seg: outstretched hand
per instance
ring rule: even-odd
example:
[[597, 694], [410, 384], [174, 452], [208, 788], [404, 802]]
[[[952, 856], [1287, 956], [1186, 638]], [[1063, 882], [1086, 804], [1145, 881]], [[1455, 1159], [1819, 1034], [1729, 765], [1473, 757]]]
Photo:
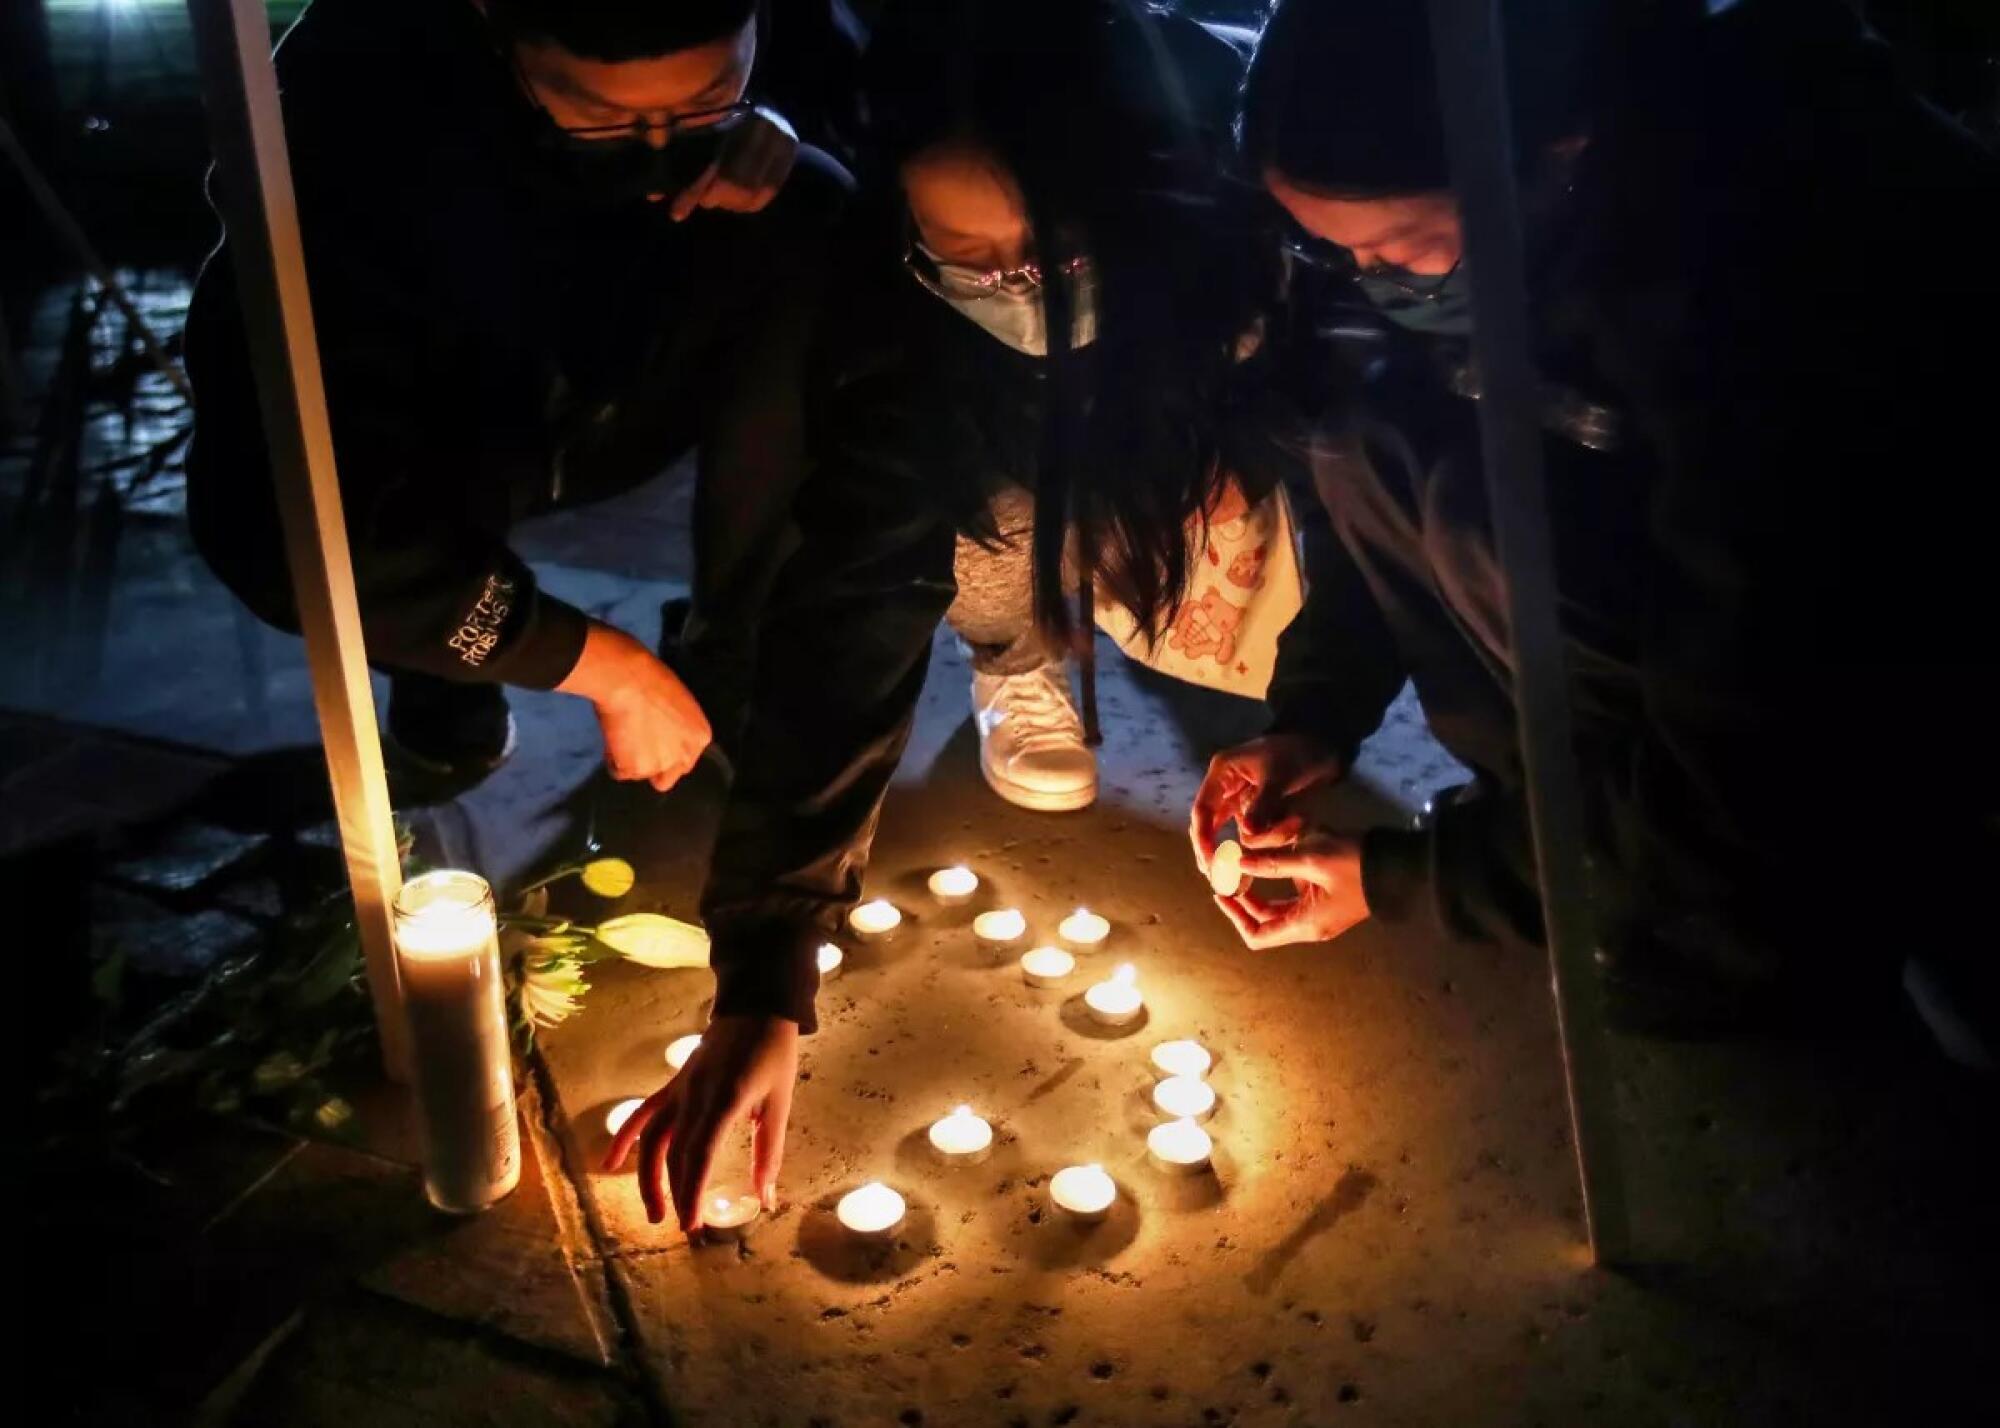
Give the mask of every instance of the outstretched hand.
[[[1246, 946], [1256, 950], [1335, 939], [1370, 916], [1362, 883], [1360, 842], [1338, 835], [1318, 834], [1301, 841], [1296, 847], [1279, 851], [1245, 851], [1241, 866], [1246, 881], [1244, 889], [1234, 896], [1216, 896], [1216, 902], [1236, 927]], [[1296, 893], [1291, 899], [1271, 900], [1254, 891], [1249, 879], [1291, 879]]]
[[692, 1058], [669, 1083], [646, 1100], [618, 1132], [604, 1162], [607, 1172], [621, 1170], [636, 1143], [639, 1150], [636, 1173], [649, 1222], [660, 1223], [666, 1216], [669, 1197], [679, 1226], [690, 1236], [702, 1227], [702, 1209], [716, 1147], [739, 1120], [747, 1116], [754, 1126], [753, 1183], [764, 1210], [776, 1209], [777, 1183], [797, 1074], [798, 1025], [781, 1017], [725, 1016], [712, 1020]]

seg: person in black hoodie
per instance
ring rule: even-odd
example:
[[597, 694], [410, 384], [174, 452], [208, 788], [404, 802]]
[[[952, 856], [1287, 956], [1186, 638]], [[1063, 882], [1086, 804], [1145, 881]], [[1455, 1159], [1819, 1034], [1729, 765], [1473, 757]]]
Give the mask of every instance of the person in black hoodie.
[[802, 1035], [815, 1030], [816, 952], [858, 896], [879, 807], [910, 730], [935, 633], [954, 597], [954, 549], [960, 532], [991, 539], [995, 498], [1030, 493], [1032, 610], [1053, 649], [1090, 630], [1092, 589], [1124, 604], [1144, 630], [1163, 627], [1189, 577], [1189, 530], [1223, 493], [1218, 422], [1250, 271], [1174, 53], [1221, 42], [1126, 0], [914, 0], [885, 16], [871, 49], [868, 97], [884, 179], [879, 205], [859, 208], [823, 307], [807, 442], [816, 460], [795, 509], [801, 537], [762, 622], [746, 747], [723, 819], [702, 904], [718, 986], [711, 1022], [693, 1059], [628, 1121], [609, 1154], [615, 1168], [637, 1147], [639, 1181], [651, 1219], [674, 1218], [694, 1231], [715, 1142], [740, 1117], [754, 1119], [756, 1188], [772, 1204]]
[[[1839, 1000], [1892, 1001], [1905, 950], [1942, 954], [1991, 1001], [1992, 958], [1976, 954], [1975, 898], [2000, 862], [2000, 789], [1989, 705], [1997, 674], [1988, 548], [1996, 512], [1989, 426], [2000, 293], [2000, 170], [1993, 155], [1906, 92], [1843, 7], [1814, 0], [1647, 7], [1614, 34], [1592, 30], [1590, 10], [1518, 0], [1506, 15], [1555, 553], [1588, 824], [1590, 881], [1612, 1009], [1628, 1026], [1717, 1031]], [[1368, 917], [1464, 938], [1539, 941], [1542, 929], [1516, 735], [1512, 660], [1479, 454], [1469, 290], [1422, 6], [1363, 0], [1284, 0], [1254, 59], [1240, 129], [1246, 158], [1290, 223], [1296, 300], [1344, 352], [1322, 394], [1312, 458], [1351, 576], [1315, 589], [1292, 632], [1271, 735], [1217, 757], [1191, 815], [1195, 854], [1204, 871], [1228, 822], [1252, 849], [1243, 871], [1293, 883], [1291, 899], [1248, 891], [1218, 901], [1251, 948], [1327, 939]], [[1434, 806], [1426, 827], [1349, 837], [1307, 832], [1298, 797], [1343, 773], [1407, 676], [1436, 734], [1477, 778]], [[1916, 729], [1950, 758], [1951, 778], [1884, 761], [1883, 749]]]
[[[695, 0], [642, 7], [601, 0], [316, 0], [278, 47], [277, 62], [337, 463], [369, 657], [391, 673], [390, 744], [423, 767], [475, 775], [504, 759], [514, 738], [502, 686], [563, 689], [594, 703], [614, 775], [670, 786], [735, 715], [744, 695], [751, 624], [785, 548], [791, 493], [803, 471], [798, 396], [809, 290], [849, 180], [839, 165], [797, 142], [785, 120], [752, 102], [760, 36], [757, 0]], [[694, 592], [675, 670], [635, 639], [542, 590], [506, 538], [520, 517], [622, 491], [659, 473], [689, 447], [698, 452]], [[272, 624], [297, 626], [227, 240], [200, 277], [187, 325], [187, 354], [199, 410], [189, 469], [189, 513], [197, 546], [227, 586]]]

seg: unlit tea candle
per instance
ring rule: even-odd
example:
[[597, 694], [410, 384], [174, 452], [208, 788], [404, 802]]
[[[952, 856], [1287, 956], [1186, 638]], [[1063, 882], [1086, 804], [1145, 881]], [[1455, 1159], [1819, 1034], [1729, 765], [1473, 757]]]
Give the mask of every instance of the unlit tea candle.
[[825, 943], [818, 948], [816, 956], [819, 975], [822, 981], [834, 979], [840, 975], [844, 964], [844, 954], [841, 948], [831, 943]]
[[1214, 1062], [1211, 1054], [1198, 1042], [1187, 1038], [1161, 1043], [1153, 1049], [1150, 1059], [1152, 1065], [1160, 1075], [1199, 1078], [1205, 1077]]
[[1160, 1111], [1170, 1117], [1204, 1120], [1213, 1113], [1216, 1102], [1215, 1092], [1207, 1083], [1194, 1077], [1174, 1076], [1157, 1082], [1153, 1092], [1153, 1102]]

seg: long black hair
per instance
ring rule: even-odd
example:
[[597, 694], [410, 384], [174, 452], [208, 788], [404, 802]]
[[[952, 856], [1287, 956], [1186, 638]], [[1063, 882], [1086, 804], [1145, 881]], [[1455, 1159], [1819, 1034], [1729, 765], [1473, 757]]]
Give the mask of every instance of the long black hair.
[[1035, 485], [1034, 589], [1037, 624], [1057, 640], [1076, 632], [1062, 580], [1067, 534], [1074, 529], [1084, 576], [1130, 611], [1143, 631], [1158, 631], [1176, 610], [1189, 578], [1188, 520], [1209, 509], [1221, 479], [1215, 460], [1216, 392], [1247, 310], [1244, 265], [1224, 186], [1155, 13], [1132, 0], [903, 0], [878, 27], [869, 59], [871, 131], [881, 159], [893, 166], [940, 142], [970, 143], [1005, 167], [1024, 197], [1040, 263], [1051, 273], [1075, 257], [1087, 257], [1096, 277], [1097, 335], [1093, 344], [1071, 348], [1073, 294], [1065, 281], [1050, 280], [1044, 290], [1049, 347], [1042, 458]]

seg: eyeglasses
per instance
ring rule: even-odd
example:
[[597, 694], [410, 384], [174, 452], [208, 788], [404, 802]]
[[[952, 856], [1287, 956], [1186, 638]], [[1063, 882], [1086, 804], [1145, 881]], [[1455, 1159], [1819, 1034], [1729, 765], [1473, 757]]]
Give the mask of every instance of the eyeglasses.
[[[984, 300], [1003, 292], [1024, 296], [1041, 288], [1046, 280], [1046, 272], [1040, 264], [1032, 262], [1011, 268], [984, 271], [939, 259], [931, 253], [913, 236], [908, 240], [903, 261], [916, 280], [935, 295], [948, 300]], [[1079, 255], [1062, 263], [1055, 271], [1062, 276], [1074, 279], [1088, 271], [1090, 264], [1086, 256]]]
[[676, 136], [689, 131], [715, 131], [729, 128], [755, 113], [756, 105], [748, 100], [654, 120], [638, 114], [630, 120], [612, 124], [571, 126], [562, 124], [547, 110], [511, 44], [502, 44], [517, 83], [530, 104], [564, 142], [584, 145], [628, 143], [653, 147], [654, 134], [664, 135], [663, 144], [670, 145]]
[[1322, 238], [1294, 229], [1286, 232], [1280, 240], [1282, 249], [1292, 258], [1315, 269], [1351, 279], [1363, 279], [1388, 286], [1403, 296], [1422, 302], [1436, 302], [1443, 298], [1458, 268], [1457, 262], [1443, 275], [1421, 275], [1393, 265], [1361, 266], [1349, 250]]

